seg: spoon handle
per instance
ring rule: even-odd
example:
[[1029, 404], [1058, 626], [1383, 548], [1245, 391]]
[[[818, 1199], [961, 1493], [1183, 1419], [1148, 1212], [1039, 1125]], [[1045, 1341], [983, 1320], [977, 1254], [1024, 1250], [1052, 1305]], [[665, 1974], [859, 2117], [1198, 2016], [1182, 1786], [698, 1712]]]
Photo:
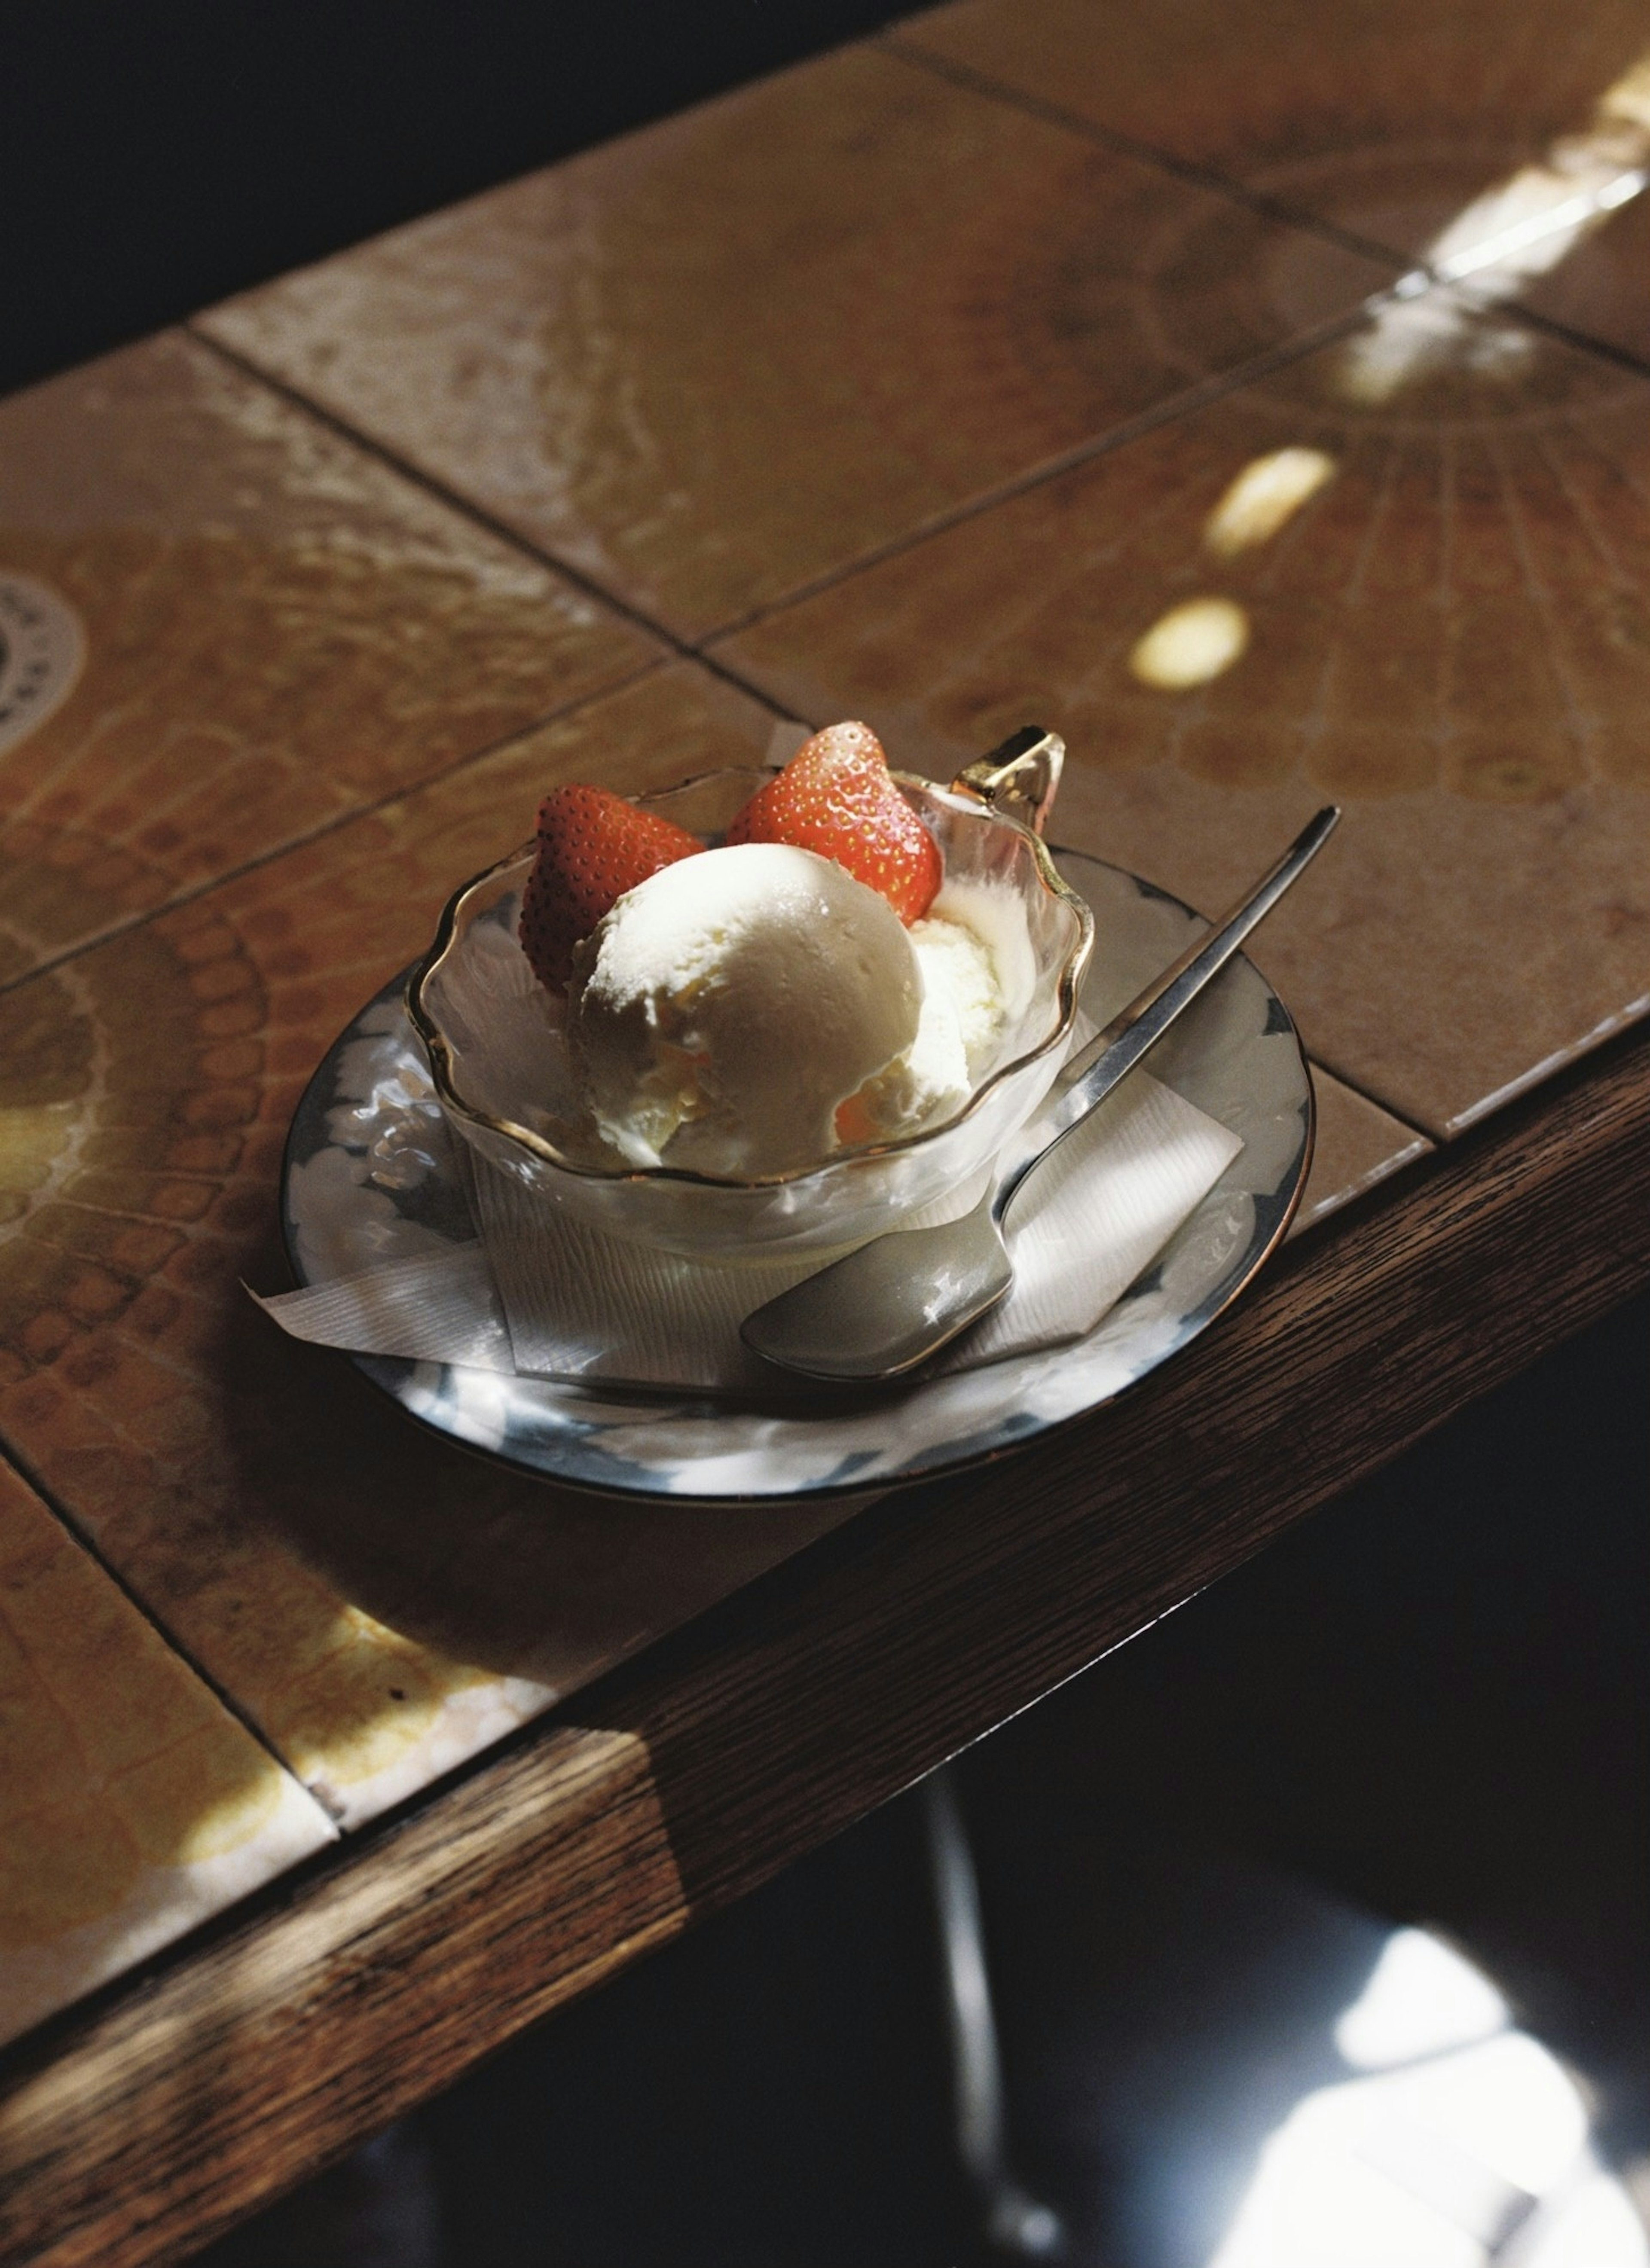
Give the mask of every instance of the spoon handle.
[[1340, 807], [1330, 805], [1319, 812], [1263, 880], [1208, 932], [1195, 940], [1109, 1022], [1067, 1070], [1050, 1105], [1039, 1116], [1039, 1145], [1018, 1160], [998, 1184], [990, 1208], [999, 1225], [1028, 1175], [1135, 1067], [1188, 1005], [1229, 961], [1312, 860], [1340, 821]]

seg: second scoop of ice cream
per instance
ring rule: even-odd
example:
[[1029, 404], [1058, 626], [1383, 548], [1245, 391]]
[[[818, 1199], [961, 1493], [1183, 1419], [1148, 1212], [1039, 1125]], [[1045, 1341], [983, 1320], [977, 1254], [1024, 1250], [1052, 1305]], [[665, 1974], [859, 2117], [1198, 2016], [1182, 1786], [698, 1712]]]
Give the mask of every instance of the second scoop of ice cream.
[[741, 1177], [792, 1171], [821, 1161], [839, 1145], [912, 1130], [959, 1108], [969, 1093], [968, 1047], [948, 984], [924, 983], [932, 954], [919, 952], [887, 902], [829, 859], [786, 844], [748, 843], [708, 852], [664, 869], [623, 896], [576, 954], [568, 1028], [573, 1059], [600, 1137], [636, 1167], [664, 1165]]

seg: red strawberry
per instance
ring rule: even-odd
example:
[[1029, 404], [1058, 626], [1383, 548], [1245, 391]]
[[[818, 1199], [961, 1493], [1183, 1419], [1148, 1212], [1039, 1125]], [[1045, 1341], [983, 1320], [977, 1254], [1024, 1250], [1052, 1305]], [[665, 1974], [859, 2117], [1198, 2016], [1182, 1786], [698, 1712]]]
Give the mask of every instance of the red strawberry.
[[571, 971], [571, 952], [622, 895], [662, 868], [702, 850], [704, 846], [686, 830], [599, 787], [569, 784], [552, 790], [538, 809], [538, 854], [523, 896], [519, 933], [523, 950], [540, 981], [554, 990], [564, 988]]
[[881, 894], [908, 926], [924, 913], [943, 880], [941, 858], [933, 838], [898, 791], [889, 773], [884, 752], [874, 733], [861, 722], [843, 722], [813, 735], [779, 774], [748, 802], [727, 831], [728, 843], [779, 842], [809, 849], [842, 865], [854, 877]]

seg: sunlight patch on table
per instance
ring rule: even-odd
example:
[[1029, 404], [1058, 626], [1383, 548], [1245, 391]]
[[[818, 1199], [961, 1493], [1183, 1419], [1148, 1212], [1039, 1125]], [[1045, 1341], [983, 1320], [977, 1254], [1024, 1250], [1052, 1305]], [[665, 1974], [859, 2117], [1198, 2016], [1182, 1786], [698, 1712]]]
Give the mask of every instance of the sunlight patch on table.
[[1229, 558], [1263, 544], [1278, 534], [1298, 511], [1333, 479], [1337, 468], [1334, 458], [1317, 447], [1289, 446], [1253, 458], [1233, 480], [1204, 525], [1204, 547], [1216, 557]]
[[1131, 674], [1141, 682], [1160, 690], [1185, 690], [1213, 681], [1239, 661], [1249, 644], [1249, 627], [1247, 612], [1234, 600], [1208, 596], [1184, 601], [1168, 609], [1138, 641], [1128, 659]]
[[12, 2036], [327, 1844], [333, 1832], [321, 1809], [229, 1713], [16, 1475], [0, 1466], [0, 2041]]

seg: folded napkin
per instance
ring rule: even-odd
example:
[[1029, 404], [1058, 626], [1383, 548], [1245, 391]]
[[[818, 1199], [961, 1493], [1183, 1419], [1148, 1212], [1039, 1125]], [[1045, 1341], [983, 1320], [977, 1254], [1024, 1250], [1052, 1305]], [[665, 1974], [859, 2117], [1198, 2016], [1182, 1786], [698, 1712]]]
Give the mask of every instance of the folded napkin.
[[[774, 1386], [777, 1373], [745, 1350], [737, 1331], [744, 1314], [816, 1271], [818, 1257], [736, 1266], [689, 1260], [599, 1233], [539, 1200], [460, 1143], [479, 1235], [470, 1242], [259, 1302], [291, 1335], [358, 1351], [455, 1363], [565, 1381], [728, 1391]], [[1016, 1278], [1007, 1300], [930, 1366], [936, 1374], [1079, 1338], [1094, 1328], [1174, 1234], [1242, 1146], [1241, 1138], [1141, 1071], [1134, 1072], [1035, 1175], [1012, 1212], [1008, 1241]], [[967, 1212], [983, 1191], [983, 1175], [906, 1224], [927, 1226]]]

